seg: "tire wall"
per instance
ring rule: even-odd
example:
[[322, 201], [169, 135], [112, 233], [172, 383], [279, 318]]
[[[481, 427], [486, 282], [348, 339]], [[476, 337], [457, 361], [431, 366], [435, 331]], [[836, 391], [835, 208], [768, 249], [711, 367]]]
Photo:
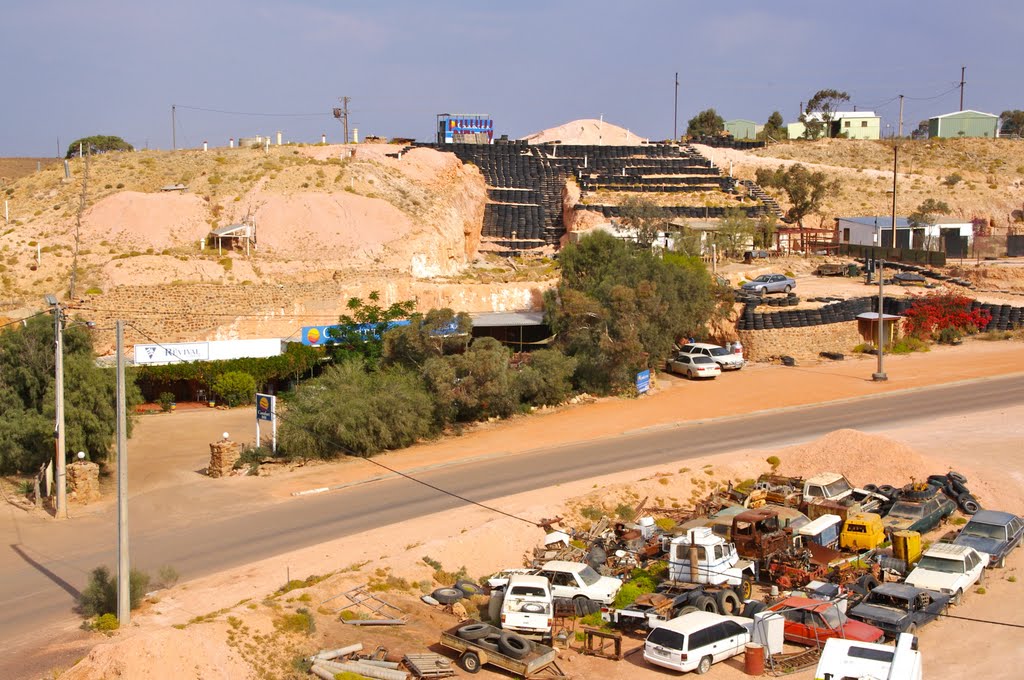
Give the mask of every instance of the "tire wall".
[[800, 360], [817, 360], [819, 352], [826, 351], [848, 353], [856, 346], [862, 343], [863, 339], [858, 329], [858, 321], [849, 321], [814, 326], [757, 330], [740, 330], [737, 334], [742, 344], [745, 358], [749, 361], [761, 362], [787, 355]]

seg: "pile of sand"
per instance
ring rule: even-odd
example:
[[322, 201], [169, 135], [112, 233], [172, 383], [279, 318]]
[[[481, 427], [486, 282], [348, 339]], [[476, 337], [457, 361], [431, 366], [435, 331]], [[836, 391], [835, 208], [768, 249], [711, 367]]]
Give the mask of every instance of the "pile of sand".
[[580, 119], [562, 125], [537, 132], [522, 138], [529, 143], [534, 144], [550, 143], [558, 141], [563, 144], [580, 145], [639, 145], [648, 141], [627, 129], [595, 119]]
[[103, 198], [87, 210], [83, 218], [82, 238], [84, 242], [112, 241], [145, 249], [151, 247], [157, 250], [187, 243], [196, 243], [210, 232], [206, 203], [198, 195], [187, 193], [165, 193], [153, 194], [130, 191], [122, 191]]
[[867, 434], [851, 429], [841, 429], [805, 444], [785, 448], [775, 454], [781, 461], [780, 470], [782, 474], [805, 477], [824, 472], [839, 472], [854, 484], [860, 486], [868, 483], [902, 485], [908, 483], [912, 479], [923, 480], [930, 474], [941, 474], [945, 470], [933, 470], [922, 455], [908, 446], [884, 436]]

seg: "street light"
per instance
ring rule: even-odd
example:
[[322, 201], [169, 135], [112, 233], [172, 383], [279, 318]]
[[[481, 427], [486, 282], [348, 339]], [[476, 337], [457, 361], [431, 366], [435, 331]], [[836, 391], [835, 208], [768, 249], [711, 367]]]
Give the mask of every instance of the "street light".
[[67, 515], [65, 441], [64, 387], [63, 352], [63, 314], [58, 298], [52, 294], [48, 294], [43, 297], [51, 308], [54, 316], [55, 352], [55, 382], [54, 386], [55, 402], [55, 421], [56, 493], [55, 518], [60, 518]]

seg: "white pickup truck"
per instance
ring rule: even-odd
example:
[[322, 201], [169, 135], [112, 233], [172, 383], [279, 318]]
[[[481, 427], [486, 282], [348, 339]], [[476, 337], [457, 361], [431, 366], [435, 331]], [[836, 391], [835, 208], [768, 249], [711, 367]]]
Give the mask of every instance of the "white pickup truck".
[[898, 636], [895, 646], [884, 645], [837, 638], [828, 639], [822, 652], [814, 677], [823, 680], [842, 680], [848, 678], [876, 678], [880, 680], [922, 680], [922, 661], [921, 654], [917, 649], [917, 637], [907, 633], [903, 633]]
[[855, 488], [842, 474], [834, 472], [824, 472], [809, 478], [804, 482], [802, 500], [804, 505], [822, 501], [831, 501], [846, 505], [859, 504], [860, 512], [876, 512], [881, 506], [890, 502], [888, 497], [877, 492], [864, 489]]

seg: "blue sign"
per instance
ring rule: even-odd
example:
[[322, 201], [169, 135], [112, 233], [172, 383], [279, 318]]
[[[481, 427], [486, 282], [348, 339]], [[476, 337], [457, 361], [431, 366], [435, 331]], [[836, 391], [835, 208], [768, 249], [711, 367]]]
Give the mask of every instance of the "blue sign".
[[262, 420], [270, 422], [274, 420], [275, 414], [275, 404], [276, 398], [272, 395], [256, 393], [256, 414], [257, 420]]
[[[309, 346], [318, 347], [337, 342], [337, 338], [333, 337], [330, 332], [333, 328], [341, 330], [341, 326], [336, 325], [332, 326], [315, 326], [301, 327], [301, 344]], [[363, 336], [377, 339], [375, 331], [378, 324], [360, 324], [348, 327]], [[385, 331], [397, 327], [410, 325], [410, 320], [397, 320], [388, 322]]]
[[648, 392], [650, 388], [651, 373], [649, 369], [637, 373], [636, 378], [636, 386], [638, 394], [644, 394]]

